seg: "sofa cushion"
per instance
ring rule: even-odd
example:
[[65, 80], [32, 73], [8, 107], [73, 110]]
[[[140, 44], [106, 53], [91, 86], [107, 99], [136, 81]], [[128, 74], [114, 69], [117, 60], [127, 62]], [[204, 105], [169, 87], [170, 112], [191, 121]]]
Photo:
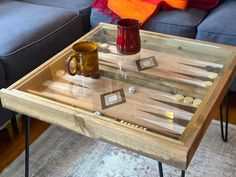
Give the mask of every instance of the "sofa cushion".
[[236, 6], [236, 2], [235, 0], [231, 1], [228, 0], [223, 3], [212, 11], [208, 16], [198, 27], [198, 32], [196, 38], [200, 40], [202, 40], [220, 43], [232, 45], [236, 45], [236, 20], [235, 22], [236, 16], [236, 11], [235, 13]]
[[94, 8], [92, 8], [91, 13], [90, 19], [90, 23], [92, 28], [96, 27], [100, 22], [109, 23], [111, 23], [112, 19], [112, 17], [108, 15], [106, 15]]
[[84, 22], [85, 31], [87, 31], [90, 29], [90, 25], [89, 21], [91, 10], [91, 5], [93, 2], [93, 0], [22, 0], [22, 1], [30, 3], [42, 5], [49, 6], [64, 8], [69, 10], [73, 10], [79, 12], [82, 17], [82, 18]]
[[204, 18], [207, 14], [207, 11], [193, 9], [189, 9], [185, 11], [178, 10], [164, 11], [159, 12], [154, 16], [145, 24], [144, 29], [152, 31], [157, 32], [174, 35], [192, 38], [194, 38], [196, 34], [198, 25]]
[[[2, 107], [1, 102], [0, 103], [0, 130], [4, 124], [14, 116], [14, 113], [11, 111]], [[7, 85], [5, 71], [1, 63], [0, 64], [0, 88], [4, 88], [8, 86]]]
[[83, 11], [85, 9], [89, 8], [91, 5], [93, 1], [94, 0], [21, 0], [21, 1], [35, 4], [44, 5], [48, 6], [59, 7], [77, 11]]
[[[194, 38], [196, 34], [198, 24], [200, 23], [207, 14], [207, 12], [202, 10], [190, 9], [189, 10], [183, 11], [179, 10], [165, 11], [161, 11], [159, 12], [154, 16], [148, 20], [144, 26], [144, 29], [156, 32], [160, 32], [162, 33], [175, 35], [187, 37]], [[112, 17], [104, 14], [96, 9], [92, 9], [90, 19], [91, 23], [91, 27], [95, 27], [96, 26], [101, 22], [110, 23], [112, 19]]]
[[6, 78], [9, 84], [17, 80], [56, 53], [78, 38], [83, 35], [83, 30], [81, 17], [75, 12], [74, 12], [60, 8], [50, 7], [15, 1], [0, 1], [0, 11], [1, 15], [0, 22], [0, 60], [6, 72]]
[[[236, 16], [236, 11], [235, 13], [236, 5], [236, 1], [234, 0], [226, 0], [226, 1], [212, 11], [209, 15], [198, 27], [198, 32], [196, 38], [200, 40], [209, 41], [213, 42], [226, 44], [231, 45], [235, 45], [236, 47], [236, 20], [235, 22]], [[235, 78], [230, 88], [230, 90], [236, 92], [236, 78]]]

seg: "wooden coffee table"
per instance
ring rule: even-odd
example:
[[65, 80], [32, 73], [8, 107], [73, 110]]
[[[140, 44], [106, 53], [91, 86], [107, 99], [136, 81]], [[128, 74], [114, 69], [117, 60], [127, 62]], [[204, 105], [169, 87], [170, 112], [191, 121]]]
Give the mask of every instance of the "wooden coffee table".
[[[213, 113], [217, 110], [225, 95], [235, 74], [236, 55], [234, 47], [204, 42], [173, 36], [166, 35], [145, 31], [141, 31], [142, 48], [139, 54], [126, 56], [118, 54], [116, 48], [116, 26], [105, 24], [101, 24], [77, 41], [83, 40], [97, 42], [99, 46], [100, 78], [94, 79], [77, 75], [72, 77], [65, 72], [65, 61], [71, 53], [71, 45], [53, 57], [36, 69], [6, 89], [1, 89], [1, 100], [4, 107], [31, 117], [67, 128], [89, 137], [103, 140], [157, 160], [159, 164], [160, 175], [163, 177], [162, 162], [181, 169], [183, 176], [211, 121]], [[29, 154], [29, 118], [26, 118], [26, 177], [28, 176]]]

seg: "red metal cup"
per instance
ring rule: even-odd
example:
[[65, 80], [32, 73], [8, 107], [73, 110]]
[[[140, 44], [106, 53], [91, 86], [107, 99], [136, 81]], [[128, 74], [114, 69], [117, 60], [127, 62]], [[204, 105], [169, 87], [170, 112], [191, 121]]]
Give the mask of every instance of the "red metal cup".
[[140, 27], [140, 23], [138, 20], [132, 19], [122, 19], [118, 21], [117, 26], [117, 49], [119, 53], [127, 55], [135, 54], [139, 52], [141, 47], [141, 43], [139, 31]]

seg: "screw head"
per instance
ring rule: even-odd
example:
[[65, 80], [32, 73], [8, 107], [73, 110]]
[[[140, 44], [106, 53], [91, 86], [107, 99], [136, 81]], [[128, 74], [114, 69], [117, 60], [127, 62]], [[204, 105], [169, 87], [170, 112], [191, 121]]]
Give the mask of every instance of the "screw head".
[[98, 111], [97, 111], [95, 112], [94, 113], [95, 116], [100, 116], [102, 114]]

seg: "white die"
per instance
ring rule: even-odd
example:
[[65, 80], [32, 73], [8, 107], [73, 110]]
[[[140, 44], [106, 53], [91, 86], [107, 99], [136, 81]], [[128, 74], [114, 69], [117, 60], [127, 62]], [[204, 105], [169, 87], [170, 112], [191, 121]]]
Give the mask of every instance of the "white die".
[[135, 90], [134, 87], [129, 87], [128, 90], [129, 93], [132, 94], [136, 91]]

